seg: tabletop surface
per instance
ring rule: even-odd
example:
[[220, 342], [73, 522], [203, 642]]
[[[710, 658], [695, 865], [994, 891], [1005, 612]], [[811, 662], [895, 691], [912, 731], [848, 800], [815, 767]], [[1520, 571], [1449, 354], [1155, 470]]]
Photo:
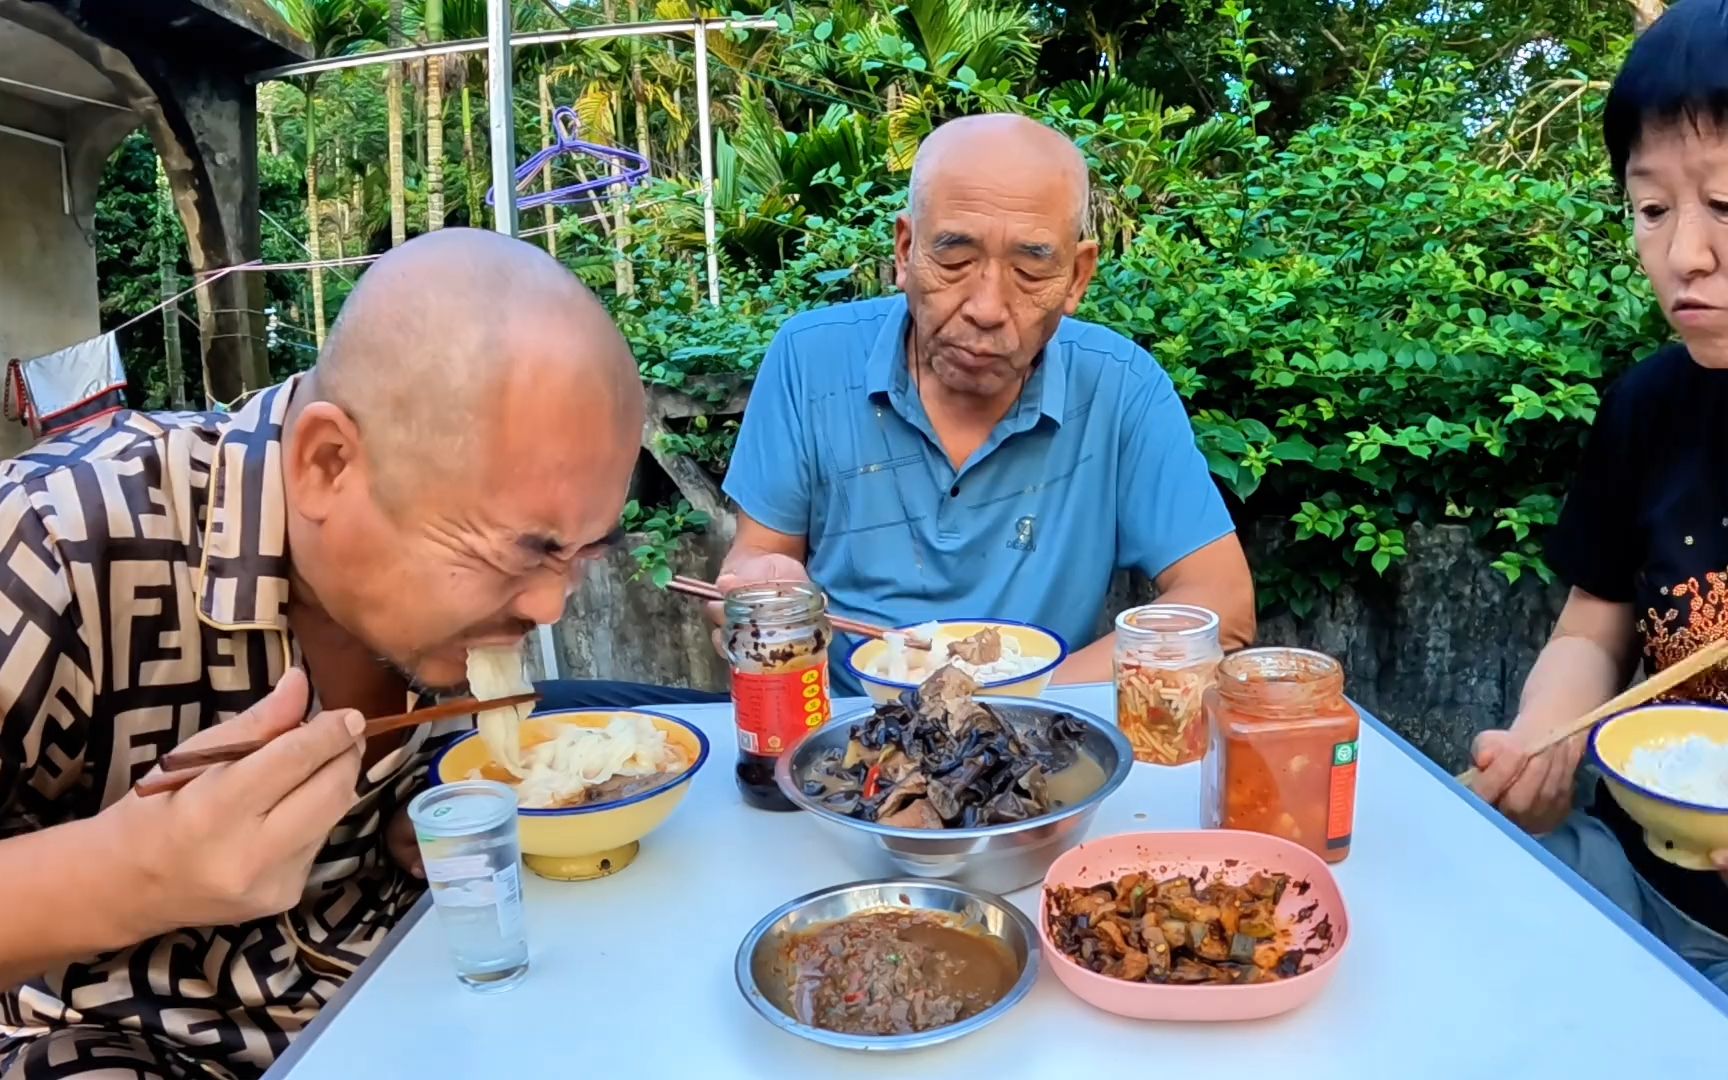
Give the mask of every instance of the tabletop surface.
[[[531, 973], [512, 991], [486, 997], [456, 982], [436, 918], [425, 902], [273, 1069], [268, 1078], [587, 1075], [635, 1078], [954, 1077], [974, 1068], [989, 1077], [1109, 1076], [1126, 1061], [1233, 1074], [1381, 1078], [1523, 1075], [1531, 1064], [1556, 1077], [1721, 1075], [1728, 1038], [1728, 1000], [1479, 804], [1375, 721], [1363, 729], [1354, 851], [1335, 871], [1350, 912], [1351, 938], [1334, 981], [1315, 1002], [1281, 1017], [1245, 1023], [1184, 1025], [1126, 1020], [1096, 1011], [1070, 995], [1049, 970], [1048, 956], [1032, 994], [996, 1024], [949, 1044], [888, 1059], [815, 1045], [770, 1026], [747, 1005], [734, 984], [733, 959], [740, 940], [761, 916], [792, 897], [862, 876], [824, 843], [815, 821], [746, 808], [736, 792], [731, 767], [736, 747], [727, 706], [664, 709], [699, 724], [713, 741], [713, 754], [671, 820], [646, 839], [636, 862], [613, 878], [561, 884], [525, 875]], [[1197, 827], [1198, 769], [1137, 765], [1127, 783], [1104, 803], [1088, 835]], [[1112, 710], [1109, 686], [1055, 689], [1046, 696], [1105, 716]], [[1009, 897], [1030, 914], [1039, 896], [1033, 887]]]

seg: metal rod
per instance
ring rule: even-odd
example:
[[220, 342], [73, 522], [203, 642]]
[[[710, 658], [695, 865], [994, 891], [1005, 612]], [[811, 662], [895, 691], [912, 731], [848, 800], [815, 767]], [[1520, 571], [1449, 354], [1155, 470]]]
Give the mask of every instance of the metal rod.
[[513, 90], [512, 7], [510, 0], [487, 0], [488, 20], [488, 94], [491, 164], [495, 194], [494, 229], [506, 235], [515, 236], [518, 224], [514, 175], [516, 153], [514, 133]]
[[124, 112], [132, 112], [131, 108], [125, 105], [90, 97], [29, 82], [0, 76], [0, 83], [64, 99]]
[[698, 101], [699, 146], [708, 295], [710, 304], [717, 307], [720, 301], [717, 253], [717, 233], [715, 217], [713, 172], [713, 137], [711, 125], [708, 61], [707, 24], [699, 19], [693, 33], [695, 50], [696, 90]]
[[[686, 20], [614, 24], [567, 30], [533, 32], [514, 36], [511, 43], [516, 47], [558, 44], [573, 41], [693, 33], [700, 25], [709, 31], [777, 29], [779, 24], [774, 18], [753, 17], [710, 21]], [[436, 55], [453, 55], [485, 51], [489, 46], [489, 39], [480, 38], [374, 51], [356, 55], [310, 61], [269, 69], [249, 75], [247, 82], [256, 83], [325, 72], [420, 60]]]
[[[515, 157], [513, 62], [513, 6], [511, 0], [487, 0], [487, 82], [491, 172], [494, 193], [493, 229], [512, 238], [518, 231], [516, 188], [514, 181]], [[559, 677], [555, 640], [550, 625], [539, 625], [536, 632], [542, 675], [551, 681]]]

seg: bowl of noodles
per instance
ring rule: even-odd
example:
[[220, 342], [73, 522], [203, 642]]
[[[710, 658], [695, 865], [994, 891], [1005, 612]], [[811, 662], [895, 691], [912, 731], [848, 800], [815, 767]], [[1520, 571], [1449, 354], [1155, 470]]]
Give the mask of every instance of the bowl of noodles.
[[[847, 660], [847, 667], [877, 705], [893, 703], [906, 691], [916, 688], [943, 665], [958, 668], [979, 684], [980, 693], [991, 696], [1038, 698], [1048, 686], [1055, 671], [1068, 656], [1067, 642], [1052, 630], [1012, 620], [939, 620], [896, 628], [881, 639], [868, 639], [855, 646]], [[908, 637], [931, 642], [930, 650], [908, 648]]]
[[515, 754], [490, 748], [484, 716], [479, 730], [454, 739], [436, 758], [431, 769], [438, 784], [481, 777], [509, 784], [519, 795], [519, 836], [525, 864], [538, 875], [555, 880], [587, 880], [613, 874], [632, 863], [643, 839], [670, 816], [689, 790], [689, 782], [708, 758], [709, 742], [698, 728], [672, 717], [639, 710], [582, 710], [517, 717]]

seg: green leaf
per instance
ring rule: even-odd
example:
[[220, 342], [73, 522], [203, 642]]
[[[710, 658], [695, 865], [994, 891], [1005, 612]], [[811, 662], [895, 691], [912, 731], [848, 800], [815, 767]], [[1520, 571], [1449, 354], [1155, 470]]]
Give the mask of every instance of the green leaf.
[[819, 42], [825, 42], [829, 40], [833, 33], [834, 29], [833, 19], [827, 19], [816, 26], [813, 32], [814, 39]]
[[1373, 172], [1368, 172], [1363, 174], [1362, 179], [1371, 187], [1377, 190], [1383, 189], [1386, 184], [1386, 178], [1377, 173]]
[[1383, 575], [1391, 563], [1391, 556], [1385, 551], [1378, 551], [1372, 557], [1370, 561], [1373, 568], [1377, 574]]
[[669, 586], [674, 575], [671, 566], [662, 563], [653, 569], [651, 575], [651, 581], [656, 588], [664, 590]]

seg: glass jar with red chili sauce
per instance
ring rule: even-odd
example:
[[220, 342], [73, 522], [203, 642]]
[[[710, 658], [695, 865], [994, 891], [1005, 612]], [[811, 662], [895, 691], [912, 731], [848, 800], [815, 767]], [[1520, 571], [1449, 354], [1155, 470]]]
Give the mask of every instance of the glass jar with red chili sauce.
[[1309, 848], [1328, 862], [1341, 862], [1348, 854], [1352, 838], [1360, 716], [1343, 695], [1344, 673], [1338, 661], [1314, 651], [1280, 647], [1245, 650], [1225, 658], [1218, 666], [1216, 682], [1205, 698], [1209, 738], [1202, 779], [1203, 818], [1208, 826], [1255, 831], [1283, 837]]

